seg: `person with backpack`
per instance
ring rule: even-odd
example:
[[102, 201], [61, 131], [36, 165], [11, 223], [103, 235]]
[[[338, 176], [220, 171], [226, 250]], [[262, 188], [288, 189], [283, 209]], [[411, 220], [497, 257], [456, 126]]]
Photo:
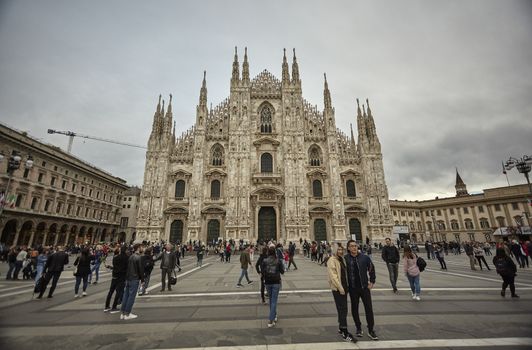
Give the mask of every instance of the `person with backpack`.
[[345, 341], [357, 342], [356, 338], [354, 338], [352, 334], [348, 332], [347, 321], [347, 315], [348, 311], [347, 302], [347, 293], [348, 287], [346, 263], [343, 256], [344, 254], [344, 248], [339, 244], [335, 255], [328, 259], [327, 267], [328, 275], [328, 280], [333, 296], [338, 315], [339, 328], [338, 332]]
[[417, 261], [418, 259], [409, 246], [405, 246], [403, 256], [403, 263], [404, 271], [409, 282], [412, 293], [412, 299], [419, 301], [421, 300], [420, 297], [421, 290], [420, 285], [420, 276], [421, 272], [418, 266]]
[[349, 292], [351, 304], [351, 311], [356, 327], [356, 337], [362, 337], [363, 333], [358, 308], [360, 299], [362, 299], [364, 307], [368, 329], [368, 336], [373, 340], [379, 339], [374, 330], [374, 316], [372, 307], [371, 292], [376, 280], [375, 268], [370, 258], [366, 255], [359, 251], [360, 250], [355, 240], [348, 240], [347, 245], [348, 253], [345, 257], [348, 281]]
[[237, 287], [238, 288], [242, 288], [243, 286], [241, 283], [243, 278], [245, 277], [247, 281], [248, 285], [253, 283], [253, 281], [249, 279], [248, 272], [248, 267], [251, 266], [251, 261], [249, 252], [251, 248], [247, 247], [240, 255], [241, 270], [241, 274], [238, 280]]
[[270, 308], [269, 315], [268, 328], [274, 327], [278, 320], [277, 309], [277, 304], [279, 292], [281, 288], [281, 274], [284, 274], [284, 266], [282, 261], [277, 256], [275, 245], [271, 244], [268, 248], [267, 257], [262, 261], [261, 272], [263, 270], [265, 287], [269, 296], [269, 304]]
[[265, 285], [264, 276], [265, 272], [262, 269], [262, 264], [264, 260], [267, 256], [268, 251], [268, 247], [264, 246], [263, 245], [261, 252], [261, 253], [256, 263], [255, 267], [257, 272], [260, 276], [261, 284], [261, 296], [262, 304], [266, 304], [265, 297]]
[[144, 282], [144, 268], [142, 264], [141, 254], [143, 253], [144, 246], [140, 242], [133, 245], [134, 253], [129, 257], [128, 261], [125, 285], [124, 290], [124, 294], [121, 306], [121, 313], [120, 320], [129, 320], [139, 317], [131, 312], [134, 304], [138, 289]]
[[487, 269], [490, 270], [491, 270], [488, 265], [486, 261], [484, 256], [485, 254], [484, 250], [480, 245], [479, 243], [476, 243], [473, 248], [474, 255], [478, 262], [481, 271], [482, 269], [482, 262], [483, 262]]
[[438, 260], [440, 264], [442, 270], [447, 270], [447, 268], [444, 256], [444, 250], [440, 244], [435, 244], [434, 247], [434, 252], [435, 256]]
[[292, 265], [294, 266], [294, 270], [296, 270], [298, 269], [296, 264], [295, 263], [294, 258], [296, 246], [296, 244], [291, 242], [289, 244], [288, 254], [289, 252], [289, 260], [287, 268], [288, 270]]
[[[203, 262], [203, 258], [205, 254], [205, 245], [201, 245], [201, 243], [197, 248], [197, 262], [196, 266], [199, 267], [197, 266], [201, 267]], [[176, 262], [176, 267], [177, 265], [177, 260]]]
[[[91, 270], [89, 275], [89, 279], [88, 283], [90, 283], [97, 284], [99, 280], [99, 273], [100, 267], [102, 262], [104, 262], [106, 257], [103, 253], [102, 247], [101, 245], [97, 245], [95, 251], [93, 255], [92, 262], [93, 266]], [[92, 274], [95, 273], [96, 277], [94, 282], [92, 282]]]
[[496, 254], [493, 259], [493, 263], [496, 269], [497, 274], [499, 274], [503, 280], [501, 294], [502, 297], [505, 297], [506, 289], [509, 285], [510, 289], [512, 298], [519, 298], [515, 291], [515, 287], [514, 280], [516, 275], [517, 269], [516, 265], [509, 256], [505, 252], [504, 248], [496, 248]]
[[82, 297], [87, 295], [86, 291], [88, 283], [88, 277], [91, 272], [89, 252], [88, 248], [83, 248], [81, 251], [81, 255], [75, 260], [74, 265], [76, 268], [74, 275], [76, 279], [75, 284], [74, 290], [75, 294], [74, 297], [77, 298], [79, 297], [79, 287], [83, 279]]
[[[148, 294], [147, 290], [152, 272], [155, 264], [153, 257], [153, 247], [149, 247], [144, 251], [144, 255], [141, 257], [142, 263], [144, 267], [144, 284], [139, 288], [139, 292], [138, 295], [140, 296]], [[177, 259], [177, 255], [176, 253], [176, 257]]]
[[474, 255], [473, 242], [468, 243], [467, 241], [464, 245], [464, 250], [469, 259], [470, 263], [471, 270], [476, 270], [475, 265], [475, 259]]
[[[112, 262], [112, 266], [106, 266], [107, 268], [112, 269], [112, 278], [110, 288], [107, 295], [105, 305], [104, 312], [116, 313], [120, 311], [117, 307], [121, 302], [122, 297], [124, 290], [125, 283], [127, 271], [128, 262], [127, 247], [122, 245], [121, 249], [118, 245], [114, 250], [114, 254]], [[112, 308], [110, 308], [110, 303], [113, 293], [115, 293], [115, 297], [113, 303]]]

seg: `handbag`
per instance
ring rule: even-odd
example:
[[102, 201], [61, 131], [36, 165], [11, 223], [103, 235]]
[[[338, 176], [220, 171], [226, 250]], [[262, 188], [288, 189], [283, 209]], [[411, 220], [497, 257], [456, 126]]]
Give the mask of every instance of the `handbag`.
[[175, 285], [177, 282], [177, 278], [176, 273], [174, 268], [173, 272], [173, 276], [170, 276], [169, 279], [169, 284], [171, 285]]

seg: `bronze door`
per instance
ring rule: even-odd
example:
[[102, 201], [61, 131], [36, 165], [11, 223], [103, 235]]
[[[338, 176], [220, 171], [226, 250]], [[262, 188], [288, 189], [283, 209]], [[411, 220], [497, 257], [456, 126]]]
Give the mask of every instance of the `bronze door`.
[[261, 207], [259, 211], [258, 218], [258, 241], [267, 241], [271, 239], [277, 240], [277, 234], [276, 215], [275, 211], [273, 207]]

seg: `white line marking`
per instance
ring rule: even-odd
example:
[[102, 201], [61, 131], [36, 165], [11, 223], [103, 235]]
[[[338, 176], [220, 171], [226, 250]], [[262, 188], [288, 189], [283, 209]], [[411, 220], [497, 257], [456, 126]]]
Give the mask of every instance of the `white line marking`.
[[[153, 298], [198, 297], [236, 296], [241, 295], [260, 295], [260, 291], [249, 291], [233, 292], [230, 291], [226, 292], [214, 292], [192, 293], [170, 294], [149, 295], [148, 297]], [[500, 291], [500, 288], [484, 287], [470, 287], [456, 288], [443, 288], [435, 287], [433, 288], [422, 288], [422, 292], [431, 291], [448, 291], [452, 292], [455, 291], [459, 292], [466, 291]], [[312, 289], [310, 290], [281, 290], [279, 294], [327, 294], [332, 292], [328, 289]], [[391, 291], [391, 288], [373, 288], [372, 291]], [[399, 288], [400, 291], [410, 291], [410, 288]], [[518, 290], [532, 290], [532, 287], [521, 288]]]
[[[212, 264], [210, 263], [206, 263], [199, 267], [197, 267], [184, 273], [177, 275], [177, 279], [181, 278], [193, 272], [208, 266]], [[149, 292], [161, 286], [163, 284], [160, 282], [148, 288], [145, 290]], [[153, 297], [151, 294], [149, 297]]]
[[238, 348], [240, 350], [280, 350], [284, 349], [297, 350], [321, 350], [344, 349], [386, 349], [409, 348], [433, 348], [440, 347], [444, 348], [459, 347], [488, 347], [503, 346], [507, 347], [518, 346], [530, 346], [532, 343], [532, 338], [521, 337], [523, 338], [513, 337], [515, 338], [484, 338], [462, 339], [432, 339], [410, 340], [367, 341], [360, 341], [356, 343], [337, 342], [323, 343], [278, 344], [238, 346], [207, 347], [162, 349], [157, 350], [226, 350]]
[[[463, 274], [444, 271], [438, 270], [429, 269], [425, 269], [425, 271], [427, 271], [436, 273], [452, 275], [457, 276], [482, 280], [495, 282], [502, 283], [502, 279], [496, 279], [477, 276], [467, 274]], [[515, 282], [515, 285], [520, 285], [532, 287], [532, 284], [517, 282]]]

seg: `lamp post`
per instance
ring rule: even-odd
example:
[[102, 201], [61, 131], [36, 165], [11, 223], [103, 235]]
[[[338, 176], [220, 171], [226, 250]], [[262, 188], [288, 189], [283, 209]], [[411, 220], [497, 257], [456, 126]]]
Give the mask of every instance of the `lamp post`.
[[519, 159], [512, 157], [509, 158], [504, 165], [506, 170], [510, 170], [516, 167], [518, 171], [524, 175], [527, 181], [528, 186], [530, 194], [532, 195], [532, 186], [530, 182], [529, 176], [532, 166], [532, 156], [525, 155]]
[[[8, 199], [9, 189], [11, 181], [14, 171], [18, 170], [22, 162], [22, 158], [17, 151], [13, 150], [8, 160], [7, 167], [8, 181], [4, 193], [4, 197], [0, 204], [0, 219], [1, 219], [5, 205]], [[33, 159], [31, 155], [28, 155], [24, 165], [26, 169], [31, 169], [33, 166]], [[5, 158], [4, 153], [0, 153], [0, 164]]]

